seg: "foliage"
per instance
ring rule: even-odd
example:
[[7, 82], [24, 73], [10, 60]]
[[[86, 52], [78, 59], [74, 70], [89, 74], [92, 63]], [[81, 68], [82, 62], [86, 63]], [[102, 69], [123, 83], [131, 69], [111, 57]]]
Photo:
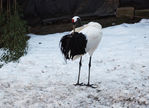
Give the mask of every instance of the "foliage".
[[16, 10], [12, 12], [11, 13], [11, 14], [6, 13], [8, 12], [3, 12], [3, 14], [0, 14], [0, 29], [1, 27], [0, 32], [0, 45], [4, 51], [4, 52], [1, 56], [0, 61], [3, 61], [7, 63], [11, 61], [16, 61], [22, 56], [27, 53], [27, 39], [29, 39], [25, 35], [27, 32], [27, 27], [25, 21], [24, 21], [20, 18], [19, 14]]

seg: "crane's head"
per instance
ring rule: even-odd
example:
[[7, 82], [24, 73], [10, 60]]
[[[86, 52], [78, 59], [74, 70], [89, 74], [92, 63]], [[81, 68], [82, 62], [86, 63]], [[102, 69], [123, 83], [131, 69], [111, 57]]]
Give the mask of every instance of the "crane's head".
[[81, 22], [81, 18], [78, 16], [74, 16], [72, 19], [72, 23], [75, 29], [76, 28], [82, 26]]

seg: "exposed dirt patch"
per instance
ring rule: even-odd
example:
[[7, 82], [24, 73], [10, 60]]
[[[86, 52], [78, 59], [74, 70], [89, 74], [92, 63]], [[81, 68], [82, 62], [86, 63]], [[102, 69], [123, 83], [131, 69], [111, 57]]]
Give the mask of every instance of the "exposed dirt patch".
[[[40, 34], [48, 34], [52, 33], [63, 32], [72, 30], [72, 23], [71, 25], [70, 21], [61, 21], [63, 22], [58, 21], [56, 22], [47, 22], [34, 27], [30, 27], [29, 31], [31, 32], [29, 33]], [[85, 24], [91, 21], [96, 21], [100, 23], [102, 23], [100, 24], [104, 27], [112, 26], [113, 25], [117, 25], [125, 22], [126, 23], [134, 23], [140, 21], [140, 18], [128, 19], [130, 18], [117, 18], [114, 16], [110, 16], [112, 17], [106, 17], [102, 18], [96, 17], [84, 18], [82, 19], [82, 23]]]

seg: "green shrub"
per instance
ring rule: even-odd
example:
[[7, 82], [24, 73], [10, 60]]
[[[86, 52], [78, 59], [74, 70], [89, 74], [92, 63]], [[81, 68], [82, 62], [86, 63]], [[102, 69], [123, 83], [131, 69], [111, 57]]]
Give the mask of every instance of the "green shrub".
[[2, 61], [6, 63], [10, 62], [11, 61], [16, 61], [22, 56], [27, 53], [27, 43], [28, 37], [26, 36], [27, 30], [26, 22], [20, 18], [20, 17], [17, 11], [15, 11], [15, 12], [9, 15], [8, 14], [3, 12], [3, 14], [0, 14], [0, 45], [1, 51], [2, 49], [4, 53], [0, 56], [0, 61]]

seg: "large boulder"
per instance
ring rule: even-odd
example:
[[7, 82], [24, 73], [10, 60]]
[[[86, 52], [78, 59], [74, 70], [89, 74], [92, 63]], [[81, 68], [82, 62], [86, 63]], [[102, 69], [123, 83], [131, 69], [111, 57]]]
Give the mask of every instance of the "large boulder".
[[29, 23], [31, 25], [35, 25], [40, 23], [43, 21], [53, 21], [65, 19], [66, 20], [71, 18], [72, 16], [77, 15], [81, 16], [82, 17], [99, 16], [103, 16], [114, 15], [115, 13], [115, 11], [119, 4], [119, 0], [21, 0], [21, 1], [23, 4], [24, 9], [25, 17]]

